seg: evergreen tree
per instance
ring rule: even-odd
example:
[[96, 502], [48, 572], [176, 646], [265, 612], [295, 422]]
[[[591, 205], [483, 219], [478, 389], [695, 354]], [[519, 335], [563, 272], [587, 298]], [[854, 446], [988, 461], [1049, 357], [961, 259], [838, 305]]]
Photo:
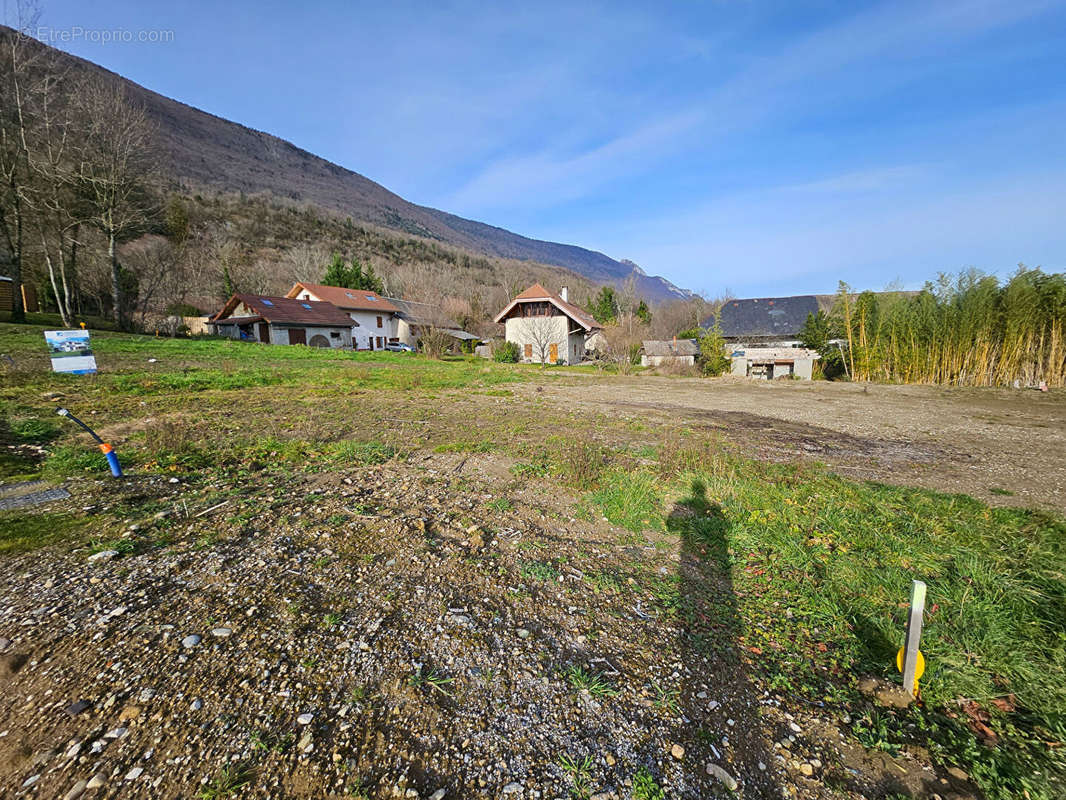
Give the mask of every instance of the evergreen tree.
[[638, 320], [644, 324], [650, 324], [652, 319], [652, 315], [648, 306], [645, 300], [641, 299], [634, 313]]
[[379, 293], [383, 292], [383, 286], [381, 280], [375, 273], [372, 266], [368, 265], [365, 270], [358, 260], [352, 259], [350, 265], [346, 265], [339, 253], [334, 253], [323, 277], [322, 281], [326, 285]]
[[598, 295], [588, 300], [586, 308], [599, 323], [606, 324], [614, 321], [618, 316], [619, 308], [615, 290], [609, 286], [602, 286]]
[[346, 288], [356, 288], [349, 285], [350, 281], [350, 274], [348, 269], [339, 253], [334, 252], [332, 256], [332, 260], [328, 266], [322, 279], [324, 285]]
[[224, 264], [222, 274], [223, 290], [223, 294], [227, 299], [238, 292], [237, 286], [236, 285], [232, 278], [228, 264]]

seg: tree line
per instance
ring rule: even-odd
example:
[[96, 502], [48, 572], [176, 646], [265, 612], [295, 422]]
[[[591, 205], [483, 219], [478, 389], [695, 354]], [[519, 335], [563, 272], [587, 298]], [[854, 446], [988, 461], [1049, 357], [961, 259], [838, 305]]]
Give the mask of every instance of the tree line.
[[918, 292], [855, 293], [842, 281], [831, 313], [810, 314], [800, 336], [802, 343], [822, 354], [822, 369], [829, 377], [844, 375], [854, 380], [969, 386], [1037, 385], [1041, 380], [1054, 387], [1066, 386], [1066, 273], [1051, 274], [1021, 266], [1006, 282], [972, 269], [955, 276], [942, 275]]
[[66, 325], [91, 302], [97, 312], [108, 314], [122, 329], [130, 326], [132, 309], [168, 278], [169, 260], [145, 247], [129, 257], [143, 268], [124, 265], [119, 247], [146, 234], [172, 234], [173, 245], [180, 245], [181, 230], [167, 231], [163, 204], [154, 188], [152, 129], [144, 109], [133, 103], [118, 84], [98, 76], [76, 78], [60, 67], [54, 53], [20, 31], [0, 32], [0, 181], [0, 247], [15, 286], [13, 320], [25, 319], [20, 289], [30, 265], [47, 275], [46, 292]]

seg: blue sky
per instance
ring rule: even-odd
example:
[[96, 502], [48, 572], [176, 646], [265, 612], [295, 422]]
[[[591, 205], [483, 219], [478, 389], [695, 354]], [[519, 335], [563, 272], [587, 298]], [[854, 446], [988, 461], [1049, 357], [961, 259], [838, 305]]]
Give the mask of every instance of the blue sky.
[[164, 43], [70, 41], [56, 44], [164, 94], [284, 139], [365, 175], [409, 199], [540, 238], [570, 242], [629, 259], [690, 289], [741, 296], [832, 291], [841, 278], [860, 288], [917, 287], [937, 273], [972, 266], [1007, 275], [1018, 261], [1060, 271], [1066, 264], [1066, 3], [1019, 0], [955, 0], [861, 4], [854, 2], [549, 3], [393, 2], [221, 3], [46, 2], [41, 23], [54, 30], [172, 30], [174, 40]]

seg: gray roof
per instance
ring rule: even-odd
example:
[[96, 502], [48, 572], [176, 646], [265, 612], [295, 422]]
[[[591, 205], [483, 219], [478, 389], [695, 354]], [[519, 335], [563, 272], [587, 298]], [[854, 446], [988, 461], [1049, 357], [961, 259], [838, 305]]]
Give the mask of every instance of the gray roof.
[[649, 356], [694, 356], [699, 354], [699, 345], [696, 339], [680, 339], [663, 341], [653, 340], [643, 340], [643, 352]]
[[458, 329], [448, 328], [443, 329], [443, 331], [452, 337], [463, 340], [480, 340], [481, 337]]
[[[775, 337], [792, 338], [798, 334], [806, 322], [808, 315], [819, 311], [819, 300], [814, 294], [802, 296], [740, 299], [726, 301], [721, 307], [719, 323], [722, 335], [728, 338], [753, 337]], [[713, 326], [715, 320], [712, 316], [703, 323], [708, 327]]]
[[430, 304], [411, 301], [390, 297], [384, 298], [399, 310], [399, 316], [411, 324], [432, 327], [455, 329], [459, 328], [455, 321], [448, 317], [440, 307]]

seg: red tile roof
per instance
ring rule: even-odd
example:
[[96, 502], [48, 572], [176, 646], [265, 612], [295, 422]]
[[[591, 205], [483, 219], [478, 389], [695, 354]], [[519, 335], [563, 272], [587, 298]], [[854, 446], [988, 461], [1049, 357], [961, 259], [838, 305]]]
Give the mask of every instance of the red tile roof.
[[390, 313], [395, 313], [399, 310], [390, 302], [373, 291], [361, 290], [301, 282], [297, 282], [287, 294], [288, 298], [295, 298], [300, 292], [305, 290], [320, 300], [331, 303], [338, 308], [355, 310], [376, 311]]
[[576, 305], [564, 300], [560, 297], [550, 292], [539, 283], [535, 283], [516, 296], [506, 308], [497, 315], [494, 321], [499, 322], [503, 321], [514, 307], [520, 303], [535, 301], [550, 301], [561, 311], [589, 331], [603, 328], [588, 312]]
[[350, 327], [353, 323], [349, 316], [331, 303], [318, 301], [303, 301], [290, 298], [244, 294], [235, 294], [227, 302], [221, 311], [213, 317], [211, 321], [223, 321], [242, 303], [252, 312], [260, 316], [268, 322], [273, 323], [336, 327]]

